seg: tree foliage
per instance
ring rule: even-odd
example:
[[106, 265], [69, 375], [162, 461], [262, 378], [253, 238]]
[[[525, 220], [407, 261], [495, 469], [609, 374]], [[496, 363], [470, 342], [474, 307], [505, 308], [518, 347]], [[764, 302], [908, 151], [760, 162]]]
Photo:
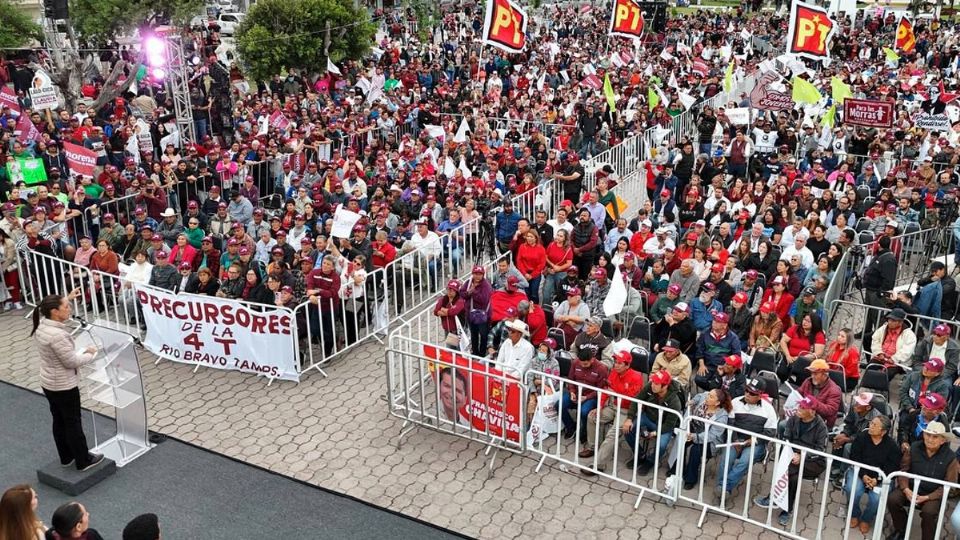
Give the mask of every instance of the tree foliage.
[[203, 0], [155, 0], [150, 2], [138, 0], [70, 0], [70, 13], [74, 29], [82, 40], [91, 43], [104, 43], [109, 40], [127, 36], [137, 27], [188, 22], [192, 17], [203, 14]]
[[329, 56], [335, 63], [345, 59], [361, 59], [369, 50], [376, 28], [365, 10], [354, 8], [352, 0], [260, 0], [250, 10], [237, 32], [237, 51], [249, 74], [257, 80], [264, 80], [286, 69], [294, 68], [318, 71], [326, 68], [325, 43], [325, 25], [329, 20], [330, 28]]
[[8, 0], [0, 0], [0, 37], [0, 48], [14, 48], [24, 46], [32, 40], [42, 41], [42, 29], [25, 13], [21, 7], [15, 5]]

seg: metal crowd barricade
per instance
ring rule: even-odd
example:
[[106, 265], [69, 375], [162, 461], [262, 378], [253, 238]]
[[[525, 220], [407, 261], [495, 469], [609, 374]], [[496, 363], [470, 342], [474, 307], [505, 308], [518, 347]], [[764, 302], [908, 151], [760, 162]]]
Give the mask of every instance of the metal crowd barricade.
[[59, 295], [64, 296], [77, 289], [80, 294], [72, 300], [72, 308], [74, 317], [86, 320], [95, 318], [96, 311], [90, 300], [92, 296], [92, 275], [89, 269], [57, 257], [44, 254], [28, 249], [23, 251], [18, 250], [18, 274], [24, 303], [35, 308], [47, 295]]
[[522, 383], [509, 375], [488, 371], [486, 364], [480, 359], [439, 346], [409, 338], [394, 332], [390, 337], [387, 349], [388, 376], [396, 377], [388, 387], [387, 401], [390, 405], [390, 414], [403, 420], [401, 432], [397, 439], [397, 448], [402, 445], [403, 438], [418, 427], [480, 442], [487, 446], [486, 455], [491, 455], [488, 467], [488, 475], [492, 475], [497, 452], [501, 450], [517, 453], [524, 451], [526, 427], [526, 394]]
[[385, 267], [387, 290], [392, 291], [391, 315], [401, 316], [414, 310], [443, 290], [450, 279], [461, 278], [469, 274], [472, 265], [481, 261], [483, 250], [474, 234], [467, 234], [479, 220], [479, 218], [461, 224], [457, 227], [441, 234], [432, 242], [402, 254], [398, 253], [397, 258]]
[[[949, 521], [954, 530], [952, 534], [960, 536], [960, 507], [956, 507], [953, 511], [948, 511], [951, 494], [960, 492], [960, 484], [953, 482], [945, 481], [900, 471], [896, 471], [884, 479], [884, 487], [879, 504], [880, 510], [877, 519], [880, 524], [889, 511], [887, 505], [891, 491], [897, 489], [898, 480], [902, 478], [908, 481], [912, 494], [909, 498], [909, 505], [905, 508], [907, 519], [905, 530], [909, 532], [906, 537], [910, 539], [910, 533], [913, 524], [920, 519], [914, 509], [918, 508], [917, 504], [918, 490], [921, 482], [935, 485], [944, 490], [938, 503], [936, 528], [934, 538], [948, 538], [944, 524]], [[879, 535], [875, 535], [875, 540], [879, 540]]]
[[[141, 326], [143, 320], [135, 294], [134, 283], [120, 276], [90, 269], [72, 262], [33, 251], [18, 251], [18, 272], [25, 304], [35, 308], [43, 298], [51, 294], [66, 295], [75, 289], [80, 293], [72, 301], [73, 317], [82, 322], [91, 322], [123, 332], [142, 340], [145, 335], [145, 328]], [[295, 324], [290, 333], [294, 345], [293, 349], [297, 355], [295, 365], [301, 366], [297, 328]], [[265, 305], [237, 300], [232, 301], [253, 310], [263, 309]], [[295, 321], [295, 311], [289, 308], [277, 306], [265, 306], [270, 308], [289, 312], [291, 321]], [[198, 296], [179, 291], [178, 295]], [[200, 368], [197, 363], [194, 373]]]
[[[869, 470], [884, 478], [882, 471], [835, 455], [789, 444], [785, 441], [744, 430], [708, 419], [688, 416], [684, 420], [680, 435], [690, 434], [690, 424], [694, 421], [702, 423], [705, 434], [712, 427], [723, 429], [725, 433], [724, 442], [718, 445], [712, 458], [717, 465], [716, 477], [708, 475], [708, 447], [703, 444], [697, 484], [691, 491], [679, 490], [678, 499], [702, 507], [698, 527], [702, 527], [708, 511], [735, 518], [787, 537], [799, 540], [827, 538], [838, 538], [839, 531], [843, 531], [843, 540], [850, 538], [849, 522], [854, 508], [850, 501], [841, 491], [842, 501], [832, 498], [828, 474], [835, 464], [853, 468], [855, 478], [860, 478], [860, 471]], [[825, 461], [825, 467], [815, 480], [807, 479], [801, 474], [794, 495], [794, 506], [786, 529], [781, 528], [774, 520], [775, 507], [754, 510], [753, 495], [771, 495], [776, 491], [782, 492], [788, 488], [785, 481], [775, 477], [776, 465], [783, 451], [800, 453], [799, 468], [801, 472], [809, 459], [815, 457]], [[727, 485], [730, 472], [726, 466], [727, 452], [738, 446], [744, 451], [758, 444], [765, 446], [764, 457], [758, 460], [755, 455], [748, 462], [747, 469], [734, 492], [720, 491], [722, 500], [715, 500], [715, 486]], [[883, 522], [881, 509], [875, 522], [879, 525], [873, 532], [874, 540], [879, 540]], [[734, 497], [742, 485], [743, 501], [731, 505], [728, 497]], [[751, 440], [751, 446], [741, 445], [734, 437], [734, 433]], [[812, 515], [816, 516], [816, 528], [811, 530], [808, 519]], [[813, 505], [800, 506], [808, 493]], [[678, 453], [677, 468], [683, 468], [683, 458]], [[681, 483], [678, 474], [676, 484]]]
[[380, 336], [386, 336], [390, 316], [389, 309], [390, 303], [385, 268], [379, 268], [367, 275], [362, 284], [357, 284], [348, 276], [341, 276], [341, 289], [330, 310], [320, 311], [318, 305], [308, 300], [295, 307], [295, 319], [300, 329], [301, 374], [314, 369], [326, 377], [326, 373], [322, 367], [332, 360], [334, 356], [355, 348], [371, 337], [381, 341]]
[[[606, 429], [597, 413], [595, 420], [584, 425], [578, 407], [573, 407], [569, 413], [576, 423], [572, 442], [565, 444], [560, 430], [554, 434], [542, 434], [537, 442], [528, 445], [527, 449], [540, 459], [535, 471], [539, 472], [548, 459], [573, 467], [591, 472], [613, 481], [640, 490], [634, 508], [639, 506], [643, 496], [647, 493], [658, 495], [672, 504], [676, 499], [676, 493], [657, 472], [662, 468], [666, 471], [670, 455], [669, 444], [676, 444], [677, 433], [663, 433], [664, 418], [673, 417], [681, 425], [683, 414], [679, 411], [639, 400], [535, 370], [526, 372], [526, 385], [542, 396], [556, 392], [562, 397], [557, 410], [563, 407], [563, 397], [569, 394], [576, 397], [576, 403], [581, 403], [585, 392], [597, 392], [597, 399], [605, 395], [617, 404], [615, 418]], [[640, 419], [646, 411], [653, 411], [657, 418], [656, 429], [646, 434]], [[652, 474], [646, 478], [636, 468], [651, 452], [653, 456]], [[621, 428], [628, 419], [628, 410], [633, 406], [637, 406], [637, 418], [631, 421], [633, 425], [632, 435]], [[586, 449], [580, 442], [581, 434], [589, 432], [594, 434], [594, 446]], [[633, 462], [632, 466], [625, 465], [622, 460], [621, 443], [626, 443], [630, 448], [628, 459]], [[600, 452], [612, 452], [609, 473], [605, 463], [600, 463]], [[673, 438], [661, 452], [660, 438], [671, 434]], [[594, 456], [587, 458], [579, 457], [579, 451], [592, 448]], [[682, 461], [684, 448], [677, 447], [678, 459]]]
[[[856, 333], [863, 332], [867, 330], [873, 331], [878, 326], [884, 322], [886, 316], [893, 308], [876, 306], [847, 300], [836, 300], [833, 305], [835, 310], [835, 317], [834, 322], [843, 327], [851, 328]], [[960, 339], [960, 321], [953, 319], [937, 318], [921, 315], [907, 314], [907, 322], [913, 332], [919, 336], [928, 334], [933, 327], [939, 324], [946, 324], [951, 330], [951, 336], [955, 339]], [[874, 321], [873, 328], [867, 328], [867, 322], [868, 318]], [[864, 343], [864, 354], [869, 354], [869, 344]], [[922, 333], [918, 330], [918, 326], [923, 328]]]

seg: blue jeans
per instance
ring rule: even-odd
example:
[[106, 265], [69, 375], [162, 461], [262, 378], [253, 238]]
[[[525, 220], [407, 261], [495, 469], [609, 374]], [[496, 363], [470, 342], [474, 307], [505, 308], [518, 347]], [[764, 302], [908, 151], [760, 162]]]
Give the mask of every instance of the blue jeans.
[[[572, 408], [577, 407], [577, 403], [571, 400], [570, 392], [564, 392], [562, 400], [561, 419], [565, 430], [573, 432], [577, 427], [569, 411]], [[586, 435], [589, 428], [587, 424], [588, 420], [588, 415], [597, 405], [597, 398], [582, 401], [579, 405], [580, 440], [586, 440]]]
[[728, 447], [724, 460], [725, 466], [723, 470], [718, 471], [717, 487], [724, 488], [724, 470], [726, 470], [726, 492], [731, 492], [738, 486], [749, 469], [750, 462], [757, 463], [761, 462], [764, 458], [766, 454], [765, 444], [758, 443], [750, 448], [744, 448], [738, 457], [733, 447]]
[[540, 304], [540, 297], [539, 292], [542, 276], [538, 276], [529, 280], [528, 295], [530, 301], [536, 304]]
[[[666, 451], [674, 436], [673, 430], [668, 431], [664, 430], [661, 434], [658, 441], [658, 453], [660, 457], [660, 462], [665, 464], [668, 457]], [[655, 433], [657, 429], [657, 424], [644, 415], [639, 415], [639, 426], [644, 430]], [[628, 435], [627, 441], [632, 449], [636, 436], [635, 431], [636, 429], [636, 423]], [[643, 461], [650, 465], [654, 464], [656, 455], [648, 455], [642, 457]]]
[[198, 141], [202, 139], [207, 134], [208, 130], [208, 118], [200, 118], [194, 117], [195, 131], [196, 131], [195, 135]]
[[556, 290], [557, 284], [561, 282], [566, 276], [565, 272], [559, 273], [549, 274], [542, 276], [543, 285], [542, 304], [552, 304], [555, 300]]
[[[872, 489], [867, 489], [863, 482], [862, 477], [858, 478], [853, 477], [854, 470], [851, 467], [846, 474], [846, 480], [843, 490], [849, 497], [851, 489], [851, 486], [855, 486], [854, 497], [852, 501], [852, 507], [851, 517], [870, 524], [874, 522], [878, 510], [880, 498], [880, 493]], [[867, 505], [861, 510], [860, 501], [865, 494], [867, 497]]]
[[[960, 505], [958, 505], [953, 512], [950, 517], [950, 522], [952, 527], [955, 532], [960, 530]], [[957, 532], [956, 535], [957, 540], [960, 540], [960, 532]]]
[[713, 146], [712, 142], [707, 142], [709, 143], [699, 143], [699, 153], [706, 154], [710, 156]]

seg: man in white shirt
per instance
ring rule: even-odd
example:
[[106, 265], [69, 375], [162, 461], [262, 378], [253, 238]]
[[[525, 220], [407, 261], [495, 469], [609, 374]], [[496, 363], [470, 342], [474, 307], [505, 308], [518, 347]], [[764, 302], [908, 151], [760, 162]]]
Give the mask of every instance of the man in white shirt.
[[783, 249], [780, 260], [784, 260], [789, 262], [794, 255], [799, 255], [801, 264], [804, 268], [809, 269], [813, 267], [814, 263], [814, 258], [812, 253], [806, 246], [807, 234], [796, 234], [793, 244]]
[[522, 321], [515, 319], [504, 324], [508, 331], [508, 337], [500, 346], [494, 367], [519, 380], [523, 379], [525, 372], [529, 369], [535, 354], [534, 348], [528, 339], [529, 331], [527, 324]]
[[643, 251], [650, 255], [658, 256], [662, 256], [667, 249], [674, 250], [676, 249], [674, 241], [667, 236], [668, 231], [665, 227], [661, 227], [656, 230], [656, 235], [646, 240], [646, 241], [643, 245]]
[[554, 236], [560, 230], [565, 230], [569, 236], [573, 230], [573, 224], [567, 220], [568, 212], [567, 207], [562, 207], [557, 210], [557, 218], [546, 222], [553, 228]]
[[417, 252], [419, 261], [414, 262], [414, 268], [422, 269], [423, 260], [426, 262], [431, 283], [435, 284], [437, 272], [436, 267], [438, 259], [442, 252], [442, 245], [440, 237], [437, 233], [429, 230], [427, 218], [421, 217], [416, 222], [416, 230], [411, 239], [406, 242], [403, 247], [403, 253]]
[[803, 217], [797, 216], [793, 219], [793, 224], [789, 227], [785, 228], [782, 234], [780, 242], [780, 246], [785, 249], [794, 245], [795, 237], [810, 233], [803, 227]]

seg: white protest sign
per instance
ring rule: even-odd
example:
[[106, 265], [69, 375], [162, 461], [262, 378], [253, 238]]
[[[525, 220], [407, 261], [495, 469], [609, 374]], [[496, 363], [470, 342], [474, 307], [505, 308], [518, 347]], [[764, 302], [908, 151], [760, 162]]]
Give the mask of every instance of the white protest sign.
[[331, 236], [341, 238], [350, 238], [354, 226], [361, 218], [360, 214], [351, 211], [341, 206], [335, 212], [333, 224], [331, 232]]
[[750, 121], [750, 108], [730, 108], [725, 110], [725, 114], [731, 123], [738, 125], [747, 125]]
[[915, 127], [932, 130], [942, 131], [949, 130], [952, 125], [951, 119], [949, 118], [947, 114], [939, 114], [919, 113], [913, 120]]
[[57, 108], [59, 105], [59, 101], [51, 79], [42, 69], [38, 69], [34, 74], [29, 92], [33, 109], [40, 110]]
[[622, 312], [625, 303], [627, 299], [627, 291], [621, 275], [620, 269], [616, 268], [610, 284], [610, 288], [606, 297], [603, 302], [603, 310], [606, 317], [618, 314]]
[[173, 292], [138, 284], [134, 290], [148, 330], [143, 346], [158, 356], [178, 362], [257, 374], [284, 380], [299, 381], [299, 374], [295, 368], [296, 321], [289, 311], [268, 308], [263, 311], [256, 311], [231, 300]]
[[137, 119], [136, 124], [136, 134], [139, 148], [141, 152], [153, 151], [153, 140], [149, 125], [143, 119]]
[[794, 453], [791, 446], [783, 446], [773, 474], [774, 481], [770, 496], [770, 500], [773, 505], [780, 508], [785, 511], [789, 511], [789, 468], [792, 462]]

